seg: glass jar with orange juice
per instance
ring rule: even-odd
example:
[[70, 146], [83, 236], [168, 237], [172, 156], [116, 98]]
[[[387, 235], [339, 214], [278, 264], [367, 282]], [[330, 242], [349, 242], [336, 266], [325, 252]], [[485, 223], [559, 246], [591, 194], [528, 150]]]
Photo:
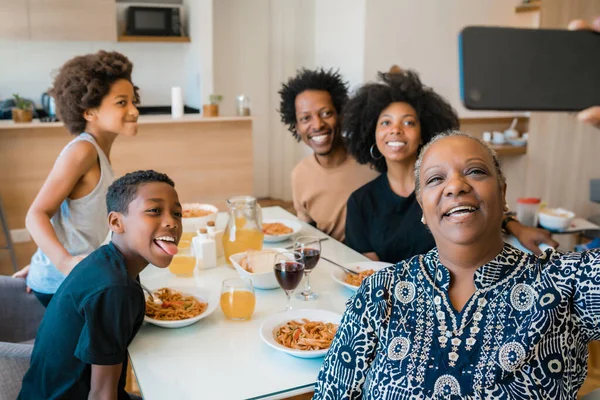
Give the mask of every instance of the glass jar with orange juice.
[[222, 238], [225, 257], [228, 264], [231, 264], [229, 257], [234, 254], [241, 253], [250, 250], [262, 250], [264, 235], [262, 228], [262, 211], [255, 198], [250, 196], [236, 196], [227, 200], [227, 204], [229, 208], [229, 216], [227, 225]]
[[223, 281], [221, 290], [220, 305], [223, 312], [228, 319], [237, 320], [246, 320], [250, 318], [254, 311], [256, 302], [253, 285], [250, 279], [232, 278]]
[[192, 251], [191, 242], [186, 240], [180, 240], [178, 247], [178, 253], [173, 257], [171, 262], [168, 267], [170, 272], [178, 276], [185, 277], [189, 277], [193, 276], [193, 272], [196, 265], [196, 258]]

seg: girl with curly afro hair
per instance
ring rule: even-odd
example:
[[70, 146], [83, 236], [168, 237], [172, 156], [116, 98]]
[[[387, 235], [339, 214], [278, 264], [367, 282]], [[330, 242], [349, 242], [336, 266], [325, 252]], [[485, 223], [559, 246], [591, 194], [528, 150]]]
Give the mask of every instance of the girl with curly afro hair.
[[312, 149], [313, 153], [302, 160], [296, 165], [291, 174], [292, 194], [294, 205], [298, 218], [314, 225], [322, 231], [340, 241], [344, 240], [346, 204], [348, 198], [353, 191], [375, 178], [378, 174], [369, 167], [358, 164], [347, 152], [343, 142], [340, 127], [340, 115], [348, 99], [348, 87], [337, 71], [319, 68], [315, 70], [302, 69], [285, 83], [280, 91], [281, 98], [280, 111], [281, 120], [287, 127], [297, 141], [301, 141]]
[[[399, 70], [392, 73], [379, 73], [379, 82], [364, 84], [346, 104], [342, 121], [348, 150], [359, 163], [369, 164], [382, 173], [380, 177], [358, 189], [350, 196], [347, 206], [346, 231], [346, 244], [371, 259], [394, 263], [431, 250], [435, 245], [432, 235], [421, 220], [422, 212], [415, 195], [415, 165], [420, 150], [437, 134], [459, 128], [459, 121], [456, 113], [448, 102], [430, 88], [423, 85], [416, 72]], [[541, 254], [538, 246], [540, 242], [556, 245], [547, 231], [525, 227], [513, 220], [507, 221], [504, 227], [509, 233], [514, 234], [524, 246]]]
[[131, 79], [133, 64], [123, 55], [116, 52], [100, 51], [94, 54], [75, 57], [64, 64], [55, 79], [51, 94], [55, 98], [58, 116], [70, 133], [77, 136], [61, 151], [49, 175], [29, 209], [26, 218], [26, 226], [38, 248], [27, 267], [16, 273], [15, 277], [26, 278], [28, 285], [44, 305], [47, 305], [63, 280], [82, 258], [96, 249], [102, 244], [108, 233], [106, 195], [108, 188], [115, 178], [110, 161], [111, 146], [118, 135], [135, 136], [137, 132], [137, 120], [139, 113], [135, 105], [138, 101], [138, 92]]

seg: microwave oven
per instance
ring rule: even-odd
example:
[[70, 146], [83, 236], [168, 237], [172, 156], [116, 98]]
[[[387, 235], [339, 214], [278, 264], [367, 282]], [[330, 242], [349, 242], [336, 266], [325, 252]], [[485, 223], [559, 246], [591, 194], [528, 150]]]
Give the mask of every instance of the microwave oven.
[[126, 29], [127, 35], [136, 36], [183, 36], [181, 20], [181, 7], [159, 7], [131, 6], [127, 8], [126, 19]]

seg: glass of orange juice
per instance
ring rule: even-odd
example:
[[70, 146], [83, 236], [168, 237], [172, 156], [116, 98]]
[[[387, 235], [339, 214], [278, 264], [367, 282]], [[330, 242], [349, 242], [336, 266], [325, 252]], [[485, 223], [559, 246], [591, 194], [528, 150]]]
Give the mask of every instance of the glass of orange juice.
[[194, 237], [196, 236], [196, 232], [182, 232], [182, 235], [180, 241], [186, 241], [191, 242], [193, 238]]
[[254, 311], [256, 301], [254, 292], [254, 288], [250, 279], [232, 278], [223, 281], [221, 290], [220, 305], [223, 312], [228, 319], [235, 320], [249, 320]]
[[189, 277], [193, 276], [193, 272], [196, 265], [196, 257], [192, 253], [191, 242], [186, 240], [180, 240], [178, 247], [178, 252], [173, 258], [171, 262], [168, 267], [170, 272], [178, 276], [185, 277]]

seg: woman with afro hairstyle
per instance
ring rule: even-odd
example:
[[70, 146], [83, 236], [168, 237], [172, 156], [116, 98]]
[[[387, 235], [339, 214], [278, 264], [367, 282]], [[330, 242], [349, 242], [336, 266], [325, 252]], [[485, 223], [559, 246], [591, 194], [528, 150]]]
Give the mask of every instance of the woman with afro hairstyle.
[[294, 205], [298, 218], [312, 224], [325, 233], [340, 241], [344, 241], [344, 226], [346, 218], [346, 203], [350, 194], [355, 190], [376, 177], [379, 174], [367, 166], [360, 165], [347, 153], [341, 136], [340, 123], [340, 115], [348, 97], [348, 87], [337, 71], [320, 69], [312, 70], [303, 69], [285, 83], [280, 91], [281, 98], [280, 111], [281, 119], [296, 140], [301, 141], [312, 149], [314, 153], [301, 160], [292, 171], [291, 178]]
[[27, 284], [45, 307], [64, 279], [83, 258], [101, 245], [108, 235], [106, 196], [108, 188], [115, 178], [110, 161], [110, 152], [117, 135], [135, 136], [137, 132], [137, 121], [139, 113], [135, 105], [138, 101], [137, 88], [133, 85], [131, 77], [133, 65], [124, 55], [116, 52], [100, 51], [94, 54], [75, 57], [64, 64], [55, 79], [51, 94], [55, 98], [58, 116], [70, 133], [76, 137], [68, 143], [59, 155], [46, 180], [29, 209], [26, 218], [26, 226], [38, 248], [29, 265], [13, 276], [27, 279]]
[[[346, 244], [373, 260], [395, 263], [418, 254], [424, 254], [436, 246], [432, 235], [422, 222], [422, 211], [415, 197], [415, 179], [414, 170], [419, 151], [438, 133], [460, 128], [457, 115], [448, 102], [429, 88], [423, 85], [415, 71], [401, 71], [392, 73], [379, 74], [380, 81], [363, 85], [348, 102], [344, 110], [343, 124], [348, 150], [360, 164], [369, 164], [382, 173], [380, 177], [358, 189], [350, 196], [347, 206], [346, 233]], [[539, 244], [544, 243], [554, 247], [558, 245], [545, 230], [525, 227], [512, 217], [506, 217], [502, 227], [517, 238], [523, 246], [540, 255]]]

